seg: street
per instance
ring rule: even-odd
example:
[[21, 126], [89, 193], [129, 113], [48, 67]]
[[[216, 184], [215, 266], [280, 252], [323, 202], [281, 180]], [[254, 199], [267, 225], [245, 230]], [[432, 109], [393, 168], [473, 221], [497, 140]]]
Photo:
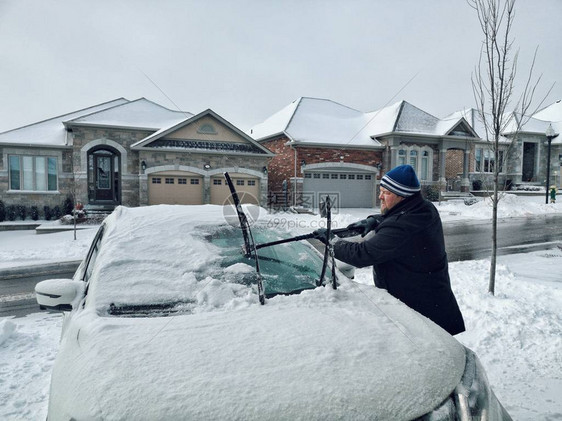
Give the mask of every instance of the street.
[[[498, 255], [521, 253], [530, 250], [544, 249], [552, 247], [552, 242], [562, 241], [562, 215], [556, 214], [537, 217], [525, 217], [507, 218], [498, 220]], [[38, 306], [35, 300], [34, 288], [37, 282], [45, 279], [62, 278], [72, 278], [77, 265], [62, 266], [58, 271], [25, 275], [14, 275], [7, 277], [0, 276], [0, 317], [12, 316], [19, 317], [39, 311]], [[466, 222], [453, 221], [443, 224], [449, 262], [489, 258], [491, 250], [491, 234], [492, 226], [490, 221], [472, 221]]]

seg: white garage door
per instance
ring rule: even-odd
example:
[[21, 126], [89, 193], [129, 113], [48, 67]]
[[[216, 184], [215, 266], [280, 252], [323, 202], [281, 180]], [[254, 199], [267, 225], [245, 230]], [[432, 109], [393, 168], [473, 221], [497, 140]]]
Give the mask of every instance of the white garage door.
[[325, 170], [323, 171], [308, 171], [304, 172], [303, 190], [305, 201], [307, 196], [313, 202], [312, 207], [317, 208], [319, 202], [326, 194], [330, 194], [333, 201], [335, 197], [335, 206], [342, 208], [370, 208], [374, 206], [375, 175], [367, 173], [346, 171]]
[[167, 172], [156, 173], [149, 175], [148, 180], [149, 205], [162, 204], [171, 204], [194, 205], [203, 203], [203, 180], [200, 175], [192, 173], [176, 171], [165, 171]]

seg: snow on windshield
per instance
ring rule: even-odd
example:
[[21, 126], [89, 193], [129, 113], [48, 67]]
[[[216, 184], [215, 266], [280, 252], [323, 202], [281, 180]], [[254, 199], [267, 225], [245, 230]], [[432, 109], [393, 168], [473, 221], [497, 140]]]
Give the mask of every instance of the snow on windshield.
[[[172, 306], [177, 310], [196, 312], [247, 305], [257, 302], [255, 260], [245, 257], [243, 251], [243, 237], [237, 219], [233, 221], [223, 207], [210, 205], [191, 207], [161, 205], [134, 209], [121, 207], [108, 218], [99, 254], [96, 259], [92, 276], [95, 280], [89, 293], [95, 297], [96, 307], [101, 315], [111, 306], [135, 306], [157, 304]], [[288, 293], [314, 287], [322, 262], [305, 244], [282, 245], [260, 250], [260, 265], [267, 295], [272, 296], [278, 293]], [[281, 233], [269, 228], [254, 227], [254, 237], [257, 243], [272, 241], [283, 237]]]

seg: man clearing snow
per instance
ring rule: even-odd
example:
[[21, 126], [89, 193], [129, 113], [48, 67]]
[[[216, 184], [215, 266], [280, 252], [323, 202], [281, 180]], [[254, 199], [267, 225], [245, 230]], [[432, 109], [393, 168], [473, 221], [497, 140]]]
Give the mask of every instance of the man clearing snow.
[[[413, 168], [408, 165], [402, 165], [393, 169], [382, 177], [380, 197], [382, 215], [370, 216], [366, 219], [350, 225], [348, 228], [363, 229], [362, 237], [373, 230], [377, 233], [368, 237], [363, 242], [351, 242], [340, 239], [334, 243], [335, 258], [357, 267], [373, 266], [374, 283], [377, 287], [385, 289], [392, 295], [431, 320], [453, 335], [463, 332], [465, 328], [463, 318], [451, 288], [441, 220], [438, 212], [432, 203], [421, 196], [419, 181]], [[325, 229], [320, 229], [315, 232], [316, 237], [324, 242], [328, 241]]]

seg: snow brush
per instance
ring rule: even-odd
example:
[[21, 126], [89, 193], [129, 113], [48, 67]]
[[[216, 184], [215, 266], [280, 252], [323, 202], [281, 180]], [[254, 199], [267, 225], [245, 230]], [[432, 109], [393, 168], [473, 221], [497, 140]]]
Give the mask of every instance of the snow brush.
[[[304, 240], [313, 238], [315, 237], [314, 233], [310, 233], [289, 238], [266, 243], [256, 244], [255, 248], [258, 249], [286, 243], [291, 242]], [[356, 236], [362, 234], [362, 229], [355, 229], [342, 228], [331, 230], [331, 233], [340, 238], [346, 238]]]

